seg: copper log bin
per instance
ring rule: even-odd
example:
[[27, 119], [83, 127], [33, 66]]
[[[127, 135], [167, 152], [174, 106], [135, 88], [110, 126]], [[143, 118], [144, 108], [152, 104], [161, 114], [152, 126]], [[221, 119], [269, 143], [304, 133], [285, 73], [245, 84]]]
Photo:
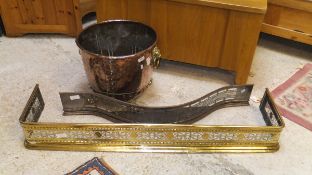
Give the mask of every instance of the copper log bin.
[[155, 31], [150, 27], [144, 24], [138, 22], [123, 20], [113, 20], [93, 25], [82, 31], [76, 40], [76, 44], [80, 48], [80, 52], [83, 62], [90, 86], [96, 92], [111, 96], [123, 100], [129, 100], [141, 92], [151, 83], [153, 68], [158, 66], [160, 54], [158, 48], [156, 47], [157, 35]]

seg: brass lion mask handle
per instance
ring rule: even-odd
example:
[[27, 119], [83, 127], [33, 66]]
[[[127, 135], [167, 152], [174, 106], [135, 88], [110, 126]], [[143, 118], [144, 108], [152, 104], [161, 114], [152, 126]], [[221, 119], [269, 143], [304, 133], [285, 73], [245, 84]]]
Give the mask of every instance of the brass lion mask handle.
[[153, 63], [153, 67], [157, 69], [159, 67], [161, 58], [161, 54], [159, 49], [156, 45], [156, 48], [155, 46], [152, 52]]

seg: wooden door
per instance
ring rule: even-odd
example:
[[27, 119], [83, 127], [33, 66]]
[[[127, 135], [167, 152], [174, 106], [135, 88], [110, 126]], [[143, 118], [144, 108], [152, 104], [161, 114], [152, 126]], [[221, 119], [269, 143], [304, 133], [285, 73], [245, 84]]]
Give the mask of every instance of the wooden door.
[[77, 32], [76, 29], [76, 22], [75, 18], [73, 0], [0, 0], [2, 17], [6, 30], [7, 36], [18, 36], [22, 35], [26, 33], [61, 33], [70, 35], [75, 36]]

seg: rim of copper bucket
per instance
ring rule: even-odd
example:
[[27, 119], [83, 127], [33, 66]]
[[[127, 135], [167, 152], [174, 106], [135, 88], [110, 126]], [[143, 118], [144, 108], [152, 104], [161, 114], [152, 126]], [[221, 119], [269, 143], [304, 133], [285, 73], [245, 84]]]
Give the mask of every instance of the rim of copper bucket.
[[[133, 56], [142, 54], [148, 50], [149, 50], [155, 47], [157, 43], [158, 38], [157, 33], [152, 27], [143, 23], [132, 20], [129, 20], [118, 19], [114, 20], [108, 20], [93, 24], [87, 27], [81, 32], [80, 32], [78, 36], [75, 40], [76, 44], [79, 48], [81, 50], [88, 53], [89, 54], [99, 57], [111, 59], [124, 59]], [[155, 35], [155, 40], [153, 44], [147, 48], [141, 51], [137, 52], [133, 54], [126, 55], [120, 56], [109, 56], [92, 52], [84, 48], [79, 42], [79, 40], [83, 33], [90, 29], [91, 28], [100, 25], [105, 25], [106, 23], [110, 23], [113, 22], [127, 22], [134, 23], [145, 26], [146, 27], [150, 29]]]

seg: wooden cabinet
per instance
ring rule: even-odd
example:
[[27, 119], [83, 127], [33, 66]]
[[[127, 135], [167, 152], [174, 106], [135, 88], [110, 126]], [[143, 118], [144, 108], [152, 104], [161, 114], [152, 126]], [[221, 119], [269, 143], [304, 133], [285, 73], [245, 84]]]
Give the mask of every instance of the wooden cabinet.
[[262, 27], [262, 32], [278, 36], [297, 41], [312, 45], [312, 1], [308, 0], [269, 0], [268, 10], [264, 20], [264, 23]]
[[233, 0], [97, 0], [97, 13], [98, 21], [103, 21], [113, 19], [129, 19], [143, 22], [151, 26], [157, 31], [158, 37], [158, 44], [161, 50], [163, 57], [167, 59], [211, 67], [215, 67], [236, 72], [236, 83], [241, 84], [246, 83], [250, 69], [258, 39], [267, 3], [267, 0], [243, 0], [239, 1]]
[[95, 0], [0, 0], [1, 15], [6, 29], [6, 34], [9, 36], [18, 36], [22, 35], [26, 33], [61, 33], [73, 36], [76, 36], [78, 32], [82, 29], [81, 21], [81, 17], [87, 12], [91, 11], [92, 8], [95, 9]]
[[77, 35], [81, 32], [83, 28], [82, 25], [82, 17], [91, 12], [95, 12], [96, 10], [96, 0], [73, 0], [75, 13], [76, 23]]

